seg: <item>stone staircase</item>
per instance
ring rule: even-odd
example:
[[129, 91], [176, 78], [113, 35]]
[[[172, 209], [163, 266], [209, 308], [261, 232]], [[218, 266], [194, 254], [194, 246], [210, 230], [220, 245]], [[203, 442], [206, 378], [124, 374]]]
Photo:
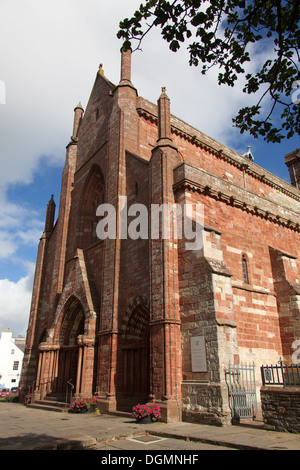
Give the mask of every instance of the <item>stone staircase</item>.
[[61, 394], [56, 396], [48, 396], [44, 398], [46, 399], [40, 400], [36, 400], [32, 403], [30, 403], [27, 407], [46, 410], [48, 411], [61, 412], [68, 412], [70, 405], [65, 403], [64, 398]]

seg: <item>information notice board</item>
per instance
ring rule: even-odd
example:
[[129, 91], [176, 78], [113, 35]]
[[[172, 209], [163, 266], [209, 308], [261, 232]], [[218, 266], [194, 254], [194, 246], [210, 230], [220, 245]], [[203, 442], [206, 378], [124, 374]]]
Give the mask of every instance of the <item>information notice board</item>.
[[191, 337], [191, 356], [192, 368], [192, 372], [207, 372], [207, 365], [206, 350], [205, 339], [204, 335], [200, 336], [197, 336]]

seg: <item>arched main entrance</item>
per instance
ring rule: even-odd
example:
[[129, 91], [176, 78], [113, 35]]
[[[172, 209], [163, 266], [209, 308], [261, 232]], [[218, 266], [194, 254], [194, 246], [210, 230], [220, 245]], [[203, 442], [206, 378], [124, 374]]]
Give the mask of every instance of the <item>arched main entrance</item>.
[[[61, 325], [59, 337], [59, 354], [57, 360], [57, 373], [56, 382], [54, 390], [55, 393], [65, 393], [68, 381], [72, 383], [75, 391], [78, 374], [78, 367], [81, 367], [81, 361], [78, 360], [81, 354], [80, 350], [81, 346], [78, 343], [78, 337], [84, 334], [84, 311], [78, 299], [74, 298], [70, 303], [65, 312]], [[80, 378], [81, 376], [81, 369], [80, 371]]]
[[[85, 333], [85, 322], [86, 318], [84, 310], [80, 301], [73, 295], [66, 304], [57, 323], [55, 331], [49, 330], [48, 334], [43, 333], [38, 349], [39, 352], [34, 393], [34, 399], [43, 399], [51, 395], [60, 401], [69, 400], [75, 396], [92, 396], [94, 361], [94, 349], [95, 343], [93, 335], [89, 336]], [[86, 328], [94, 332], [93, 326], [94, 318], [89, 318], [89, 324]]]
[[139, 403], [144, 403], [148, 402], [150, 384], [149, 369], [149, 311], [146, 305], [140, 304], [134, 308], [129, 317], [120, 340], [119, 357], [118, 387], [117, 396], [117, 406], [119, 410], [131, 410], [133, 406]]

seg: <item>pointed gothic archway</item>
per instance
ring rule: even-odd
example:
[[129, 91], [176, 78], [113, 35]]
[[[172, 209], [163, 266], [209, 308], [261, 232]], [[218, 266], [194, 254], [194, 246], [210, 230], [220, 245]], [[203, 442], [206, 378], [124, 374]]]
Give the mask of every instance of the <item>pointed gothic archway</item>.
[[146, 403], [148, 400], [150, 387], [149, 348], [149, 308], [142, 298], [137, 298], [133, 305], [131, 305], [124, 316], [123, 325], [123, 331], [119, 343], [119, 358], [117, 396], [117, 408], [120, 410], [131, 410], [133, 405], [140, 403]]
[[57, 394], [66, 393], [67, 382], [71, 382], [73, 384], [75, 393], [79, 393], [80, 391], [82, 371], [82, 354], [81, 347], [78, 342], [79, 337], [84, 334], [84, 325], [85, 317], [83, 308], [80, 302], [77, 298], [73, 297], [67, 304], [61, 323], [59, 334], [59, 350], [56, 367], [56, 377], [54, 391]]
[[105, 182], [103, 174], [99, 166], [95, 164], [93, 164], [85, 181], [81, 196], [81, 210], [80, 208], [78, 223], [79, 229], [77, 233], [78, 242], [78, 246], [85, 250], [95, 243], [100, 242], [96, 234], [96, 227], [100, 217], [96, 217], [97, 207], [104, 203], [105, 195]]

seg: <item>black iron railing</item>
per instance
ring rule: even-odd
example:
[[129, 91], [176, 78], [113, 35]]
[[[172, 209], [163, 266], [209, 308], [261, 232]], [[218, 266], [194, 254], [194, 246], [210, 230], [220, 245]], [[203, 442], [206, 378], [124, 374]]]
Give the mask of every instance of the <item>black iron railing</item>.
[[277, 365], [267, 365], [261, 367], [261, 372], [262, 382], [263, 386], [270, 385], [295, 386], [300, 386], [300, 369], [299, 365], [292, 364], [290, 365], [284, 364], [282, 360], [280, 360]]

